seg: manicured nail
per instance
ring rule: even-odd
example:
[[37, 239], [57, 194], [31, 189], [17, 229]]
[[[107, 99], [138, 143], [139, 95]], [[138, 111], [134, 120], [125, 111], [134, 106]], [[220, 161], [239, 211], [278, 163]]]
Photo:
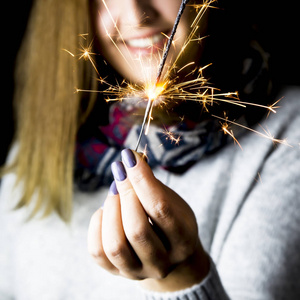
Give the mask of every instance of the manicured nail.
[[136, 159], [134, 153], [129, 149], [125, 149], [121, 152], [122, 160], [125, 163], [126, 167], [131, 168], [135, 166], [136, 164]]
[[112, 163], [111, 167], [114, 178], [118, 181], [122, 181], [126, 179], [127, 175], [123, 164], [121, 161], [117, 161]]
[[118, 192], [115, 181], [113, 181], [110, 186], [109, 190], [109, 194], [112, 195], [117, 195], [118, 193]]

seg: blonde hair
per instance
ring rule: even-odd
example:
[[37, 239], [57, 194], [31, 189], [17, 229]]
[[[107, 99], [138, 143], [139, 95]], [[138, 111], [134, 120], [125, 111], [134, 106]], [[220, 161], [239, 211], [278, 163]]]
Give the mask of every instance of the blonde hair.
[[15, 78], [16, 86], [14, 95], [16, 118], [16, 131], [15, 138], [18, 149], [14, 163], [6, 169], [15, 170], [19, 182], [22, 182], [23, 190], [23, 195], [16, 207], [31, 206], [30, 215], [34, 216], [40, 211], [44, 217], [55, 211], [65, 220], [70, 220], [72, 209], [73, 172], [74, 158], [74, 148], [77, 130], [81, 121], [91, 108], [94, 99], [91, 99], [90, 104], [85, 112], [80, 111], [80, 94], [75, 92], [75, 88], [93, 85], [89, 65], [75, 59], [62, 49], [66, 49], [73, 53], [78, 53], [80, 34], [86, 33], [90, 31], [89, 8], [88, 0], [36, 0], [32, 8], [28, 25], [17, 60]]

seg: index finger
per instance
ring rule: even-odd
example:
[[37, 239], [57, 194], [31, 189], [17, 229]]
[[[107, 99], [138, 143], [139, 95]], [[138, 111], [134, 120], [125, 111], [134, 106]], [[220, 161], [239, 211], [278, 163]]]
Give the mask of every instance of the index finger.
[[[140, 154], [134, 151], [126, 149], [121, 152], [123, 162], [126, 168], [126, 172], [128, 177], [135, 192], [143, 206], [148, 213], [148, 209], [152, 208], [156, 206], [157, 202], [161, 202], [164, 198], [164, 186], [154, 175], [149, 165], [145, 161]], [[155, 195], [155, 197], [152, 196]]]
[[[158, 180], [155, 177], [150, 167], [136, 152], [127, 149], [122, 151], [122, 158], [126, 168], [127, 175], [138, 198], [147, 214], [151, 219], [154, 224], [160, 228], [168, 240], [175, 256], [179, 258], [178, 252], [186, 255], [185, 250], [193, 248], [197, 235], [197, 226], [194, 214], [189, 206], [181, 197]], [[134, 154], [135, 163], [131, 163], [133, 158], [131, 154]]]

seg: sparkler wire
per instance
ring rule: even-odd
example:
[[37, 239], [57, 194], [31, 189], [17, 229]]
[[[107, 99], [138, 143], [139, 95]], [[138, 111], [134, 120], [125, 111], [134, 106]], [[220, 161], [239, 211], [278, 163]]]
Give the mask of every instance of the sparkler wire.
[[[170, 37], [169, 38], [160, 63], [156, 79], [156, 83], [154, 88], [156, 88], [160, 81], [162, 73], [172, 42], [178, 26], [179, 22], [184, 11], [186, 4], [190, 1], [188, 0], [182, 0], [180, 7], [173, 26]], [[149, 99], [148, 102], [145, 112], [144, 117], [136, 146], [135, 151], [137, 151], [139, 146], [140, 142], [145, 130], [145, 126], [147, 121], [150, 117], [150, 113], [153, 105], [154, 99]]]

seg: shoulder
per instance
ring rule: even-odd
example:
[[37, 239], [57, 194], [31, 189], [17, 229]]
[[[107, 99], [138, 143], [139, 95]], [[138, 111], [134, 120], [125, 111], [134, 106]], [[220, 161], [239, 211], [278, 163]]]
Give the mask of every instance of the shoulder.
[[[290, 207], [298, 207], [300, 210], [300, 203], [299, 199], [300, 195], [300, 117], [300, 87], [289, 87], [282, 90], [275, 100], [276, 112], [271, 114], [257, 125], [254, 129], [258, 134], [248, 133], [244, 139], [241, 139], [243, 150], [237, 154], [237, 161], [236, 168], [240, 169], [240, 172], [245, 172], [245, 169], [252, 169], [255, 180], [248, 190], [248, 198], [252, 198], [254, 192], [256, 198], [260, 199], [259, 202], [272, 206], [275, 202], [283, 209], [289, 210]], [[281, 101], [276, 103], [277, 99]], [[300, 223], [300, 218], [297, 218]]]
[[[259, 295], [265, 299], [273, 297], [280, 298], [299, 299], [295, 296], [300, 294], [299, 285], [299, 277], [300, 263], [299, 259], [300, 227], [300, 143], [300, 87], [291, 87], [283, 90], [279, 96], [278, 108], [276, 113], [271, 115], [260, 123], [254, 129], [266, 135], [266, 138], [249, 132], [240, 140], [243, 150], [235, 150], [236, 154], [233, 162], [234, 166], [230, 179], [225, 201], [220, 218], [220, 224], [215, 236], [221, 238], [222, 246], [219, 250], [218, 264], [223, 281], [231, 295], [239, 295], [239, 298], [247, 292]], [[273, 139], [277, 139], [283, 142], [277, 142]]]
[[[284, 177], [293, 182], [293, 178], [298, 178], [300, 181], [300, 102], [300, 87], [288, 87], [283, 90], [279, 96], [280, 101], [277, 103], [278, 107], [275, 114], [270, 115], [262, 124], [266, 135], [270, 137], [270, 142], [271, 142], [269, 151], [265, 155], [265, 159], [264, 170], [266, 171], [270, 168], [270, 175], [273, 174], [273, 176], [278, 175], [278, 183], [284, 181]], [[260, 123], [257, 127], [261, 127]]]
[[[238, 160], [243, 160], [246, 166], [248, 161], [251, 164], [257, 161], [256, 170], [258, 172], [266, 169], [266, 167], [271, 167], [278, 170], [284, 167], [290, 167], [291, 161], [294, 161], [294, 166], [300, 163], [300, 87], [286, 87], [274, 98], [272, 108], [275, 112], [271, 112], [252, 128], [244, 133], [239, 141], [243, 150], [237, 152], [235, 156]], [[287, 169], [282, 169], [286, 175], [288, 175]], [[253, 169], [252, 165], [249, 165], [249, 168]]]
[[296, 143], [299, 147], [300, 137], [300, 131], [296, 130], [300, 125], [300, 86], [291, 86], [283, 89], [275, 100], [275, 106], [277, 106], [275, 114], [270, 115], [269, 120], [266, 120], [266, 124], [272, 126], [278, 132], [276, 132], [279, 137], [284, 138], [283, 135], [284, 134], [288, 135], [285, 138], [293, 144], [292, 147]]

